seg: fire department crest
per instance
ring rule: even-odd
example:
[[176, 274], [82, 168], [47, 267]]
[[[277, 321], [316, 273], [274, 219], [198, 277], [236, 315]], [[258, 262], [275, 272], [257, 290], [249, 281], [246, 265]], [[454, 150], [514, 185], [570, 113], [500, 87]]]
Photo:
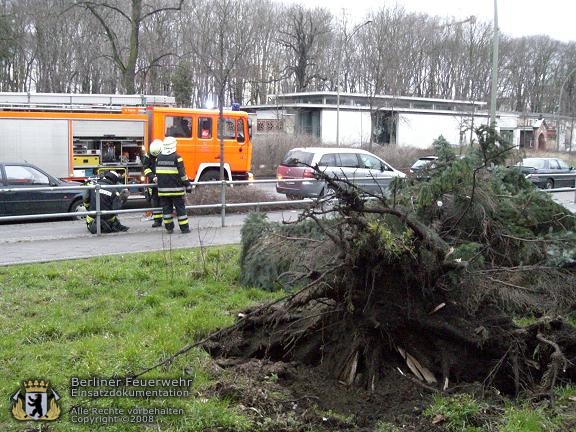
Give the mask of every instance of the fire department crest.
[[49, 382], [35, 380], [22, 383], [26, 393], [22, 394], [21, 387], [12, 397], [13, 402], [11, 411], [14, 418], [23, 421], [35, 420], [46, 421], [51, 421], [57, 419], [60, 415], [61, 410], [57, 403], [60, 398], [58, 394], [52, 389], [49, 390]]

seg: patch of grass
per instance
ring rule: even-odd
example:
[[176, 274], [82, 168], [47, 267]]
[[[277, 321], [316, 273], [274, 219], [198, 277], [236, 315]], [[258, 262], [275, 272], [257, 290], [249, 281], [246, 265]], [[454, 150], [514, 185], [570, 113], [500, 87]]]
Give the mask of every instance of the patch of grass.
[[554, 393], [558, 403], [567, 402], [567, 401], [576, 402], [576, 384], [568, 384], [554, 389]]
[[522, 327], [527, 327], [531, 325], [536, 323], [539, 319], [532, 316], [518, 316], [513, 318], [513, 321], [517, 326]]
[[568, 384], [563, 386], [559, 387], [554, 390], [555, 402], [553, 409], [555, 416], [555, 420], [558, 425], [560, 430], [567, 430], [576, 431], [576, 384]]
[[576, 327], [576, 311], [575, 313], [574, 311], [570, 313], [567, 318], [569, 323], [573, 326]]
[[[4, 402], [0, 404], [0, 431], [23, 431], [26, 423], [17, 421], [9, 414], [9, 398], [29, 379], [48, 380], [61, 397], [62, 415], [57, 422], [34, 422], [34, 426], [50, 432], [105, 431], [199, 431], [212, 430], [245, 431], [252, 429], [251, 420], [229, 402], [215, 398], [203, 399], [201, 390], [212, 383], [208, 372], [209, 356], [201, 349], [193, 349], [162, 367], [145, 374], [143, 378], [185, 378], [194, 380], [190, 396], [181, 398], [100, 398], [72, 397], [70, 378], [119, 377], [135, 374], [171, 356], [184, 346], [219, 328], [232, 324], [238, 312], [252, 304], [270, 300], [282, 294], [241, 287], [238, 281], [238, 247], [222, 247], [211, 249], [183, 250], [31, 265], [0, 267], [0, 354], [0, 393]], [[165, 407], [184, 410], [184, 415], [158, 415], [151, 424], [146, 426], [135, 423], [113, 423], [84, 426], [71, 422], [70, 408], [79, 405], [90, 409], [112, 407], [123, 409]]]
[[375, 426], [374, 431], [377, 432], [400, 432], [401, 430], [400, 428], [391, 423], [383, 421], [379, 421]]
[[481, 404], [468, 394], [458, 394], [450, 397], [442, 395], [435, 395], [431, 403], [424, 412], [424, 415], [431, 418], [432, 420], [445, 426], [445, 430], [449, 431], [468, 432], [480, 432], [481, 428], [476, 425], [475, 418], [482, 410]]
[[549, 432], [560, 431], [560, 430], [556, 423], [539, 408], [529, 407], [510, 407], [506, 409], [503, 419], [503, 424], [499, 430], [502, 432]]

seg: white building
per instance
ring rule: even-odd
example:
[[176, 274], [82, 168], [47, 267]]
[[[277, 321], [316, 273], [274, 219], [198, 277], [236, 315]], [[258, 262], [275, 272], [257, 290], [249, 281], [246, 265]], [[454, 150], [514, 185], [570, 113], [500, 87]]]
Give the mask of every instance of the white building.
[[[316, 137], [324, 144], [335, 145], [339, 139], [339, 145], [366, 147], [370, 141], [377, 144], [394, 144], [419, 148], [429, 148], [434, 140], [441, 135], [452, 145], [466, 145], [475, 139], [474, 129], [490, 121], [485, 102], [380, 95], [370, 96], [363, 94], [340, 94], [339, 101], [337, 92], [309, 92], [277, 95], [271, 95], [267, 105], [249, 106], [242, 108], [252, 113], [256, 135], [273, 132], [302, 133]], [[497, 125], [502, 136], [515, 145], [521, 147], [541, 149], [556, 149], [556, 121], [552, 115], [545, 116], [545, 121], [538, 115], [507, 112], [498, 112]], [[561, 118], [560, 150], [568, 149], [572, 140], [572, 148], [576, 148], [576, 141], [573, 133], [574, 125], [568, 118]]]

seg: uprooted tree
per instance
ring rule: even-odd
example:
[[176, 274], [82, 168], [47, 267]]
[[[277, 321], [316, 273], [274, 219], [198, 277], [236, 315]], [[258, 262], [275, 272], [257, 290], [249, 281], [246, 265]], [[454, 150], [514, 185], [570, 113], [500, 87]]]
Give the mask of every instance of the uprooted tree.
[[[270, 224], [263, 216], [253, 215], [243, 228], [242, 277], [246, 283], [272, 289], [281, 286], [291, 291], [287, 298], [246, 312], [243, 318], [204, 345], [215, 356], [293, 361], [323, 369], [341, 381], [374, 389], [383, 375], [396, 372], [398, 366], [425, 386], [446, 390], [458, 383], [479, 382], [510, 394], [526, 391], [546, 395], [557, 382], [576, 379], [576, 331], [562, 316], [575, 311], [576, 292], [574, 216], [536, 188], [514, 168], [500, 168], [512, 152], [504, 148], [494, 130], [483, 126], [477, 131], [478, 147], [461, 159], [444, 143], [437, 149], [438, 163], [419, 179], [393, 183], [386, 193], [364, 193], [347, 179], [328, 178], [317, 170], [317, 175], [324, 180], [330, 193], [319, 199], [317, 205], [303, 212], [296, 224]], [[528, 315], [538, 319], [526, 328], [516, 325], [511, 317]]]

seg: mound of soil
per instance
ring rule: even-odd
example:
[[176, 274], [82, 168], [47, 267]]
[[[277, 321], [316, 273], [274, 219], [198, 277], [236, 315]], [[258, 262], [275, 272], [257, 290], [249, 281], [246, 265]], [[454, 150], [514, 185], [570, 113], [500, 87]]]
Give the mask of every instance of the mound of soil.
[[294, 432], [301, 430], [341, 430], [372, 431], [379, 420], [406, 426], [401, 430], [412, 431], [423, 431], [430, 430], [430, 419], [423, 418], [421, 414], [428, 401], [430, 393], [396, 370], [391, 370], [374, 391], [369, 391], [357, 386], [348, 386], [336, 380], [321, 368], [309, 367], [295, 363], [273, 362], [269, 360], [253, 359], [241, 361], [237, 359], [219, 359], [216, 364], [230, 373], [220, 373], [218, 382], [207, 390], [205, 394], [233, 401], [259, 424], [265, 430]]

